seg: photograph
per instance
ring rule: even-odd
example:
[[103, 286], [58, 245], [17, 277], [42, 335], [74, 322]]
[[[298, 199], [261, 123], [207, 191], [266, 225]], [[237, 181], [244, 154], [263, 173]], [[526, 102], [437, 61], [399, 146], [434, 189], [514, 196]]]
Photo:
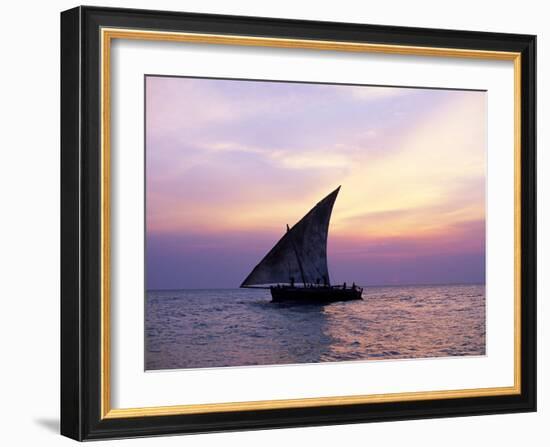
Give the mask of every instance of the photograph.
[[144, 78], [145, 124], [145, 371], [160, 370], [304, 364], [327, 362], [376, 361], [486, 355], [486, 237], [487, 91], [481, 90], [302, 82], [280, 80], [230, 79], [146, 74]]

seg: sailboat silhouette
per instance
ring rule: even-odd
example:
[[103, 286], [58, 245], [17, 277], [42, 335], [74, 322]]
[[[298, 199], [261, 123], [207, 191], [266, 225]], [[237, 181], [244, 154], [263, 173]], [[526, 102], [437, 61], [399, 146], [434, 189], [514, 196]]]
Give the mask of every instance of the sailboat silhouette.
[[350, 287], [346, 287], [346, 282], [342, 285], [331, 285], [329, 275], [327, 263], [327, 244], [329, 223], [334, 203], [340, 190], [340, 186], [319, 202], [297, 223], [291, 229], [287, 224], [287, 231], [282, 237], [256, 266], [242, 283], [240, 287], [269, 287], [273, 302], [290, 301], [309, 303], [314, 302], [323, 302], [343, 301], [361, 299], [362, 289], [354, 284]]

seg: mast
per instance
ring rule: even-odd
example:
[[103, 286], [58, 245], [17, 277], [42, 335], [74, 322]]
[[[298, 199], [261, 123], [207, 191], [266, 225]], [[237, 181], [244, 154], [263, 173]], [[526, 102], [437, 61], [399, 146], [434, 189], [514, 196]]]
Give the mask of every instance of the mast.
[[[304, 273], [303, 266], [296, 248], [292, 234], [289, 235], [291, 242], [292, 246], [294, 250], [302, 279], [302, 281], [304, 285], [305, 288], [306, 284], [306, 281]], [[290, 233], [290, 229], [288, 224], [286, 225], [287, 229], [287, 233]]]

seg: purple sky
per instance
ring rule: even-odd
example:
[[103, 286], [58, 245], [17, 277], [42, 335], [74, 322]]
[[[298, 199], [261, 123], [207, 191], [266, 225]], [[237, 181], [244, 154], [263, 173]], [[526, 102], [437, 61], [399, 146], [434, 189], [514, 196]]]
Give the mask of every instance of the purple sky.
[[466, 282], [484, 282], [485, 270], [485, 206], [486, 98], [483, 92], [201, 79], [147, 76], [146, 84], [146, 162], [147, 178], [146, 207], [147, 289], [236, 287], [285, 231], [285, 224], [294, 225], [311, 207], [338, 185], [343, 185], [333, 211], [329, 236], [328, 257], [332, 283], [355, 282], [361, 285]]

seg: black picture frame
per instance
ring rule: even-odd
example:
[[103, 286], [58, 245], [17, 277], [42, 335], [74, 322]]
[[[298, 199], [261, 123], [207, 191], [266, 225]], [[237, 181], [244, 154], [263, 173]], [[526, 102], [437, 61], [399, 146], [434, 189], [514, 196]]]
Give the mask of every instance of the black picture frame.
[[[536, 99], [536, 36], [527, 35], [339, 23], [93, 7], [78, 7], [61, 13], [61, 422], [61, 434], [78, 440], [291, 427], [536, 411]], [[100, 154], [101, 120], [100, 56], [101, 50], [100, 29], [104, 27], [263, 37], [448, 48], [521, 53], [521, 243], [521, 359], [521, 388], [519, 394], [507, 395], [344, 405], [332, 405], [296, 408], [135, 417], [102, 418], [101, 349], [101, 211]]]

